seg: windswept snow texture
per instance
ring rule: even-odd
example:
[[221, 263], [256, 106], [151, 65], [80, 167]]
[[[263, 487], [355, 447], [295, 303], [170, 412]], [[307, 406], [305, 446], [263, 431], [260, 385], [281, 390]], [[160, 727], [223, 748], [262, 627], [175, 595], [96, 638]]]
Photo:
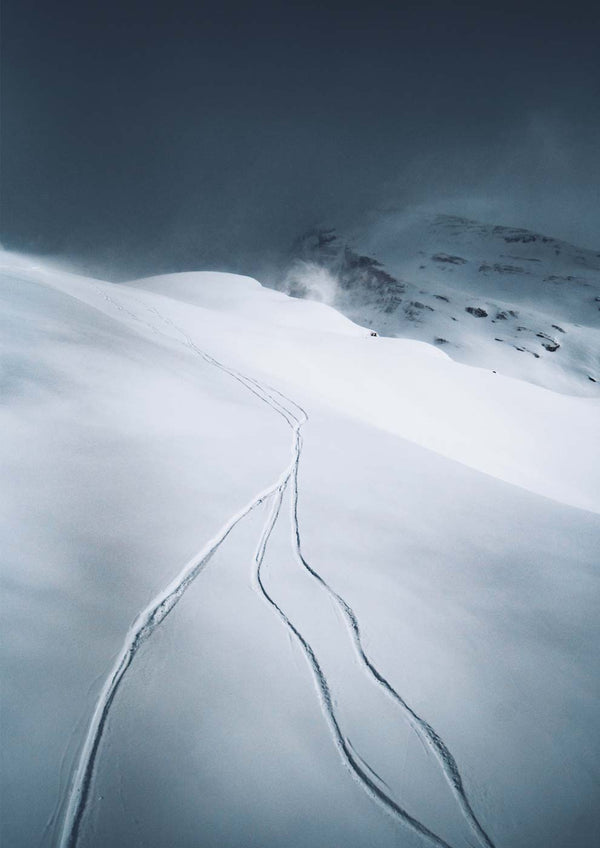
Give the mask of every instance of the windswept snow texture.
[[[325, 304], [289, 297], [244, 277], [213, 273], [179, 274], [116, 285], [51, 270], [17, 255], [2, 255], [2, 397], [3, 699], [2, 843], [13, 846], [272, 848], [390, 847], [589, 848], [599, 835], [598, 627], [600, 523], [599, 400], [580, 391], [572, 368], [559, 391], [454, 361], [441, 350], [417, 340], [375, 337]], [[462, 267], [448, 250], [442, 264]]]
[[436, 345], [457, 361], [478, 366], [569, 394], [598, 397], [600, 393], [600, 252], [576, 247], [561, 240], [522, 229], [488, 225], [455, 216], [409, 216], [392, 213], [373, 215], [354, 233], [338, 233], [334, 230], [313, 230], [298, 240], [292, 251], [289, 268], [279, 285], [289, 293], [330, 303], [357, 322], [367, 324], [384, 335], [417, 339]]

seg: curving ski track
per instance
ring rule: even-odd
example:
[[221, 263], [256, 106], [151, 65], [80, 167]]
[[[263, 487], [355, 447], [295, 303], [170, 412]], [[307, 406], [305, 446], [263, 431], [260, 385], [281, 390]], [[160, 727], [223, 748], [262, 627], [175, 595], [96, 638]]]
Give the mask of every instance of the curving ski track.
[[401, 824], [408, 827], [440, 848], [453, 848], [449, 844], [412, 816], [383, 791], [371, 776], [376, 774], [364, 760], [358, 758], [343, 733], [336, 715], [329, 685], [312, 647], [268, 592], [262, 579], [261, 570], [268, 541], [273, 530], [280, 512], [284, 493], [288, 480], [276, 493], [272, 510], [263, 531], [254, 559], [254, 575], [259, 591], [267, 602], [271, 606], [300, 645], [310, 665], [319, 693], [321, 705], [331, 730], [334, 742], [343, 760], [354, 778], [358, 780], [364, 790]]
[[436, 756], [447, 780], [451, 787], [465, 819], [474, 833], [486, 848], [495, 848], [494, 844], [478, 820], [467, 797], [462, 778], [456, 761], [446, 745], [431, 725], [414, 711], [375, 666], [364, 649], [359, 622], [354, 611], [341, 595], [337, 593], [309, 563], [304, 556], [302, 551], [298, 517], [298, 462], [294, 466], [292, 491], [293, 495], [292, 518], [295, 552], [298, 560], [305, 569], [325, 590], [341, 610], [349, 626], [357, 653], [361, 662], [369, 674], [403, 710], [411, 725], [424, 740]]
[[[293, 434], [291, 462], [275, 483], [261, 492], [230, 518], [217, 534], [181, 571], [177, 576], [137, 617], [127, 634], [123, 645], [99, 695], [70, 786], [58, 842], [59, 848], [76, 848], [92, 784], [97, 757], [111, 707], [118, 691], [140, 647], [160, 625], [236, 526], [259, 505], [273, 497], [273, 505], [263, 529], [253, 561], [255, 585], [265, 601], [273, 609], [304, 652], [314, 677], [321, 705], [340, 756], [352, 775], [367, 793], [401, 824], [423, 837], [438, 848], [452, 848], [449, 844], [402, 808], [382, 787], [389, 789], [367, 762], [356, 752], [341, 730], [328, 683], [312, 647], [265, 588], [261, 571], [268, 543], [280, 513], [284, 495], [291, 480], [291, 513], [295, 555], [302, 566], [330, 596], [340, 608], [349, 626], [358, 658], [368, 673], [402, 709], [412, 726], [435, 754], [466, 821], [485, 848], [496, 848], [477, 819], [468, 800], [456, 761], [436, 731], [410, 707], [374, 665], [364, 650], [358, 619], [350, 606], [305, 559], [302, 551], [298, 515], [298, 475], [302, 444], [301, 428], [309, 420], [306, 411], [282, 392], [228, 367], [197, 346], [187, 333], [153, 307], [145, 307], [183, 338], [185, 346], [205, 361], [233, 378], [285, 420]], [[151, 330], [172, 340], [171, 336], [145, 321], [96, 287], [97, 292], [114, 307]]]

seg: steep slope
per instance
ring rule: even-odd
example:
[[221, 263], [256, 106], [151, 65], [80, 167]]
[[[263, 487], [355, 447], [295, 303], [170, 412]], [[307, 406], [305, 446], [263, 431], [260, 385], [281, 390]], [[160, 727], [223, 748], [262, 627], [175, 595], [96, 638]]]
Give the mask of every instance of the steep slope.
[[560, 391], [584, 395], [597, 395], [600, 369], [600, 255], [527, 230], [485, 225], [457, 217], [439, 215], [432, 219], [414, 218], [409, 220], [392, 214], [378, 217], [346, 239], [331, 231], [313, 231], [297, 242], [284, 287], [292, 294], [325, 300], [358, 322], [370, 324], [382, 334], [420, 339], [444, 348], [454, 360], [494, 370]]
[[598, 596], [596, 553], [600, 537], [597, 452], [598, 400], [567, 396], [457, 363], [418, 340], [378, 339], [323, 304], [286, 297], [246, 278], [222, 274], [175, 275], [116, 285], [55, 272], [10, 255], [3, 259], [3, 335], [6, 384], [2, 462], [8, 488], [3, 526], [11, 600], [5, 622], [7, 810], [3, 827], [7, 844], [20, 845], [41, 844], [92, 846], [343, 846], [588, 846], [596, 831], [597, 723], [593, 694], [598, 668], [595, 612]]

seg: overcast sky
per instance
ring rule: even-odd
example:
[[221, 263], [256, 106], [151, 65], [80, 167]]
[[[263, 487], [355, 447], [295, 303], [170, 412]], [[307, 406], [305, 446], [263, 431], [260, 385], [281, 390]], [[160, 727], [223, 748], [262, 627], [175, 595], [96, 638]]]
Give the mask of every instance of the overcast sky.
[[252, 271], [313, 223], [347, 226], [377, 206], [420, 207], [472, 216], [502, 224], [526, 226], [591, 247], [600, 247], [600, 13], [582, 5], [441, 3], [219, 2], [80, 0], [3, 0], [2, 242], [9, 248], [64, 255], [111, 275], [207, 267]]

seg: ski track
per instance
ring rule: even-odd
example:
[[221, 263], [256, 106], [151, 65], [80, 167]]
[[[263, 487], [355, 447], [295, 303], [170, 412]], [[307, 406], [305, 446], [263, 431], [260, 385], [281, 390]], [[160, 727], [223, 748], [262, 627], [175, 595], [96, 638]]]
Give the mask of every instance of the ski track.
[[[434, 753], [455, 796], [465, 820], [485, 848], [496, 848], [477, 819], [468, 800], [456, 761], [436, 731], [410, 707], [375, 666], [364, 649], [357, 616], [349, 605], [308, 562], [302, 552], [298, 515], [299, 465], [303, 442], [300, 428], [309, 420], [306, 411], [282, 392], [230, 368], [197, 346], [188, 334], [156, 309], [138, 301], [141, 305], [182, 338], [184, 345], [210, 365], [230, 376], [284, 419], [293, 432], [292, 460], [277, 481], [257, 495], [232, 517], [195, 557], [187, 563], [177, 576], [137, 617], [127, 634], [123, 645], [97, 700], [71, 783], [58, 842], [59, 848], [76, 848], [94, 776], [96, 761], [111, 707], [127, 672], [141, 646], [161, 624], [237, 525], [258, 506], [271, 499], [274, 503], [263, 528], [253, 562], [253, 576], [257, 590], [282, 621], [290, 634], [299, 644], [313, 673], [321, 706], [328, 723], [334, 743], [345, 765], [367, 794], [403, 825], [439, 848], [452, 848], [449, 844], [402, 808], [381, 786], [389, 787], [354, 749], [343, 733], [336, 715], [329, 685], [312, 647], [268, 592], [262, 577], [262, 567], [268, 543], [281, 511], [284, 495], [291, 481], [291, 516], [295, 556], [300, 564], [325, 591], [340, 609], [349, 627], [358, 658], [370, 677], [400, 706], [414, 730]], [[173, 337], [120, 304], [98, 287], [94, 289], [113, 307], [152, 331], [173, 341]]]
[[[400, 824], [409, 828], [439, 848], [452, 848], [452, 846], [412, 816], [383, 791], [370, 775], [374, 773], [371, 767], [363, 760], [365, 768], [354, 754], [352, 747], [344, 736], [336, 715], [329, 685], [312, 647], [268, 592], [263, 581], [261, 571], [268, 541], [274, 528], [281, 509], [283, 497], [288, 481], [286, 481], [276, 494], [272, 510], [263, 531], [254, 559], [254, 576], [259, 591], [299, 643], [307, 659], [314, 676], [322, 708], [331, 730], [334, 743], [350, 772], [369, 796], [380, 804]], [[297, 462], [300, 455], [300, 440], [297, 438]]]
[[476, 817], [467, 796], [457, 762], [439, 735], [429, 723], [418, 715], [399, 694], [373, 663], [365, 651], [358, 619], [354, 611], [341, 595], [337, 593], [309, 563], [302, 552], [298, 515], [298, 462], [294, 466], [292, 491], [293, 495], [292, 517], [295, 553], [300, 563], [317, 582], [321, 585], [342, 611], [350, 630], [358, 657], [368, 673], [386, 693], [390, 697], [400, 706], [411, 725], [434, 753], [453, 792], [465, 819], [474, 833], [486, 848], [495, 848], [494, 844]]

